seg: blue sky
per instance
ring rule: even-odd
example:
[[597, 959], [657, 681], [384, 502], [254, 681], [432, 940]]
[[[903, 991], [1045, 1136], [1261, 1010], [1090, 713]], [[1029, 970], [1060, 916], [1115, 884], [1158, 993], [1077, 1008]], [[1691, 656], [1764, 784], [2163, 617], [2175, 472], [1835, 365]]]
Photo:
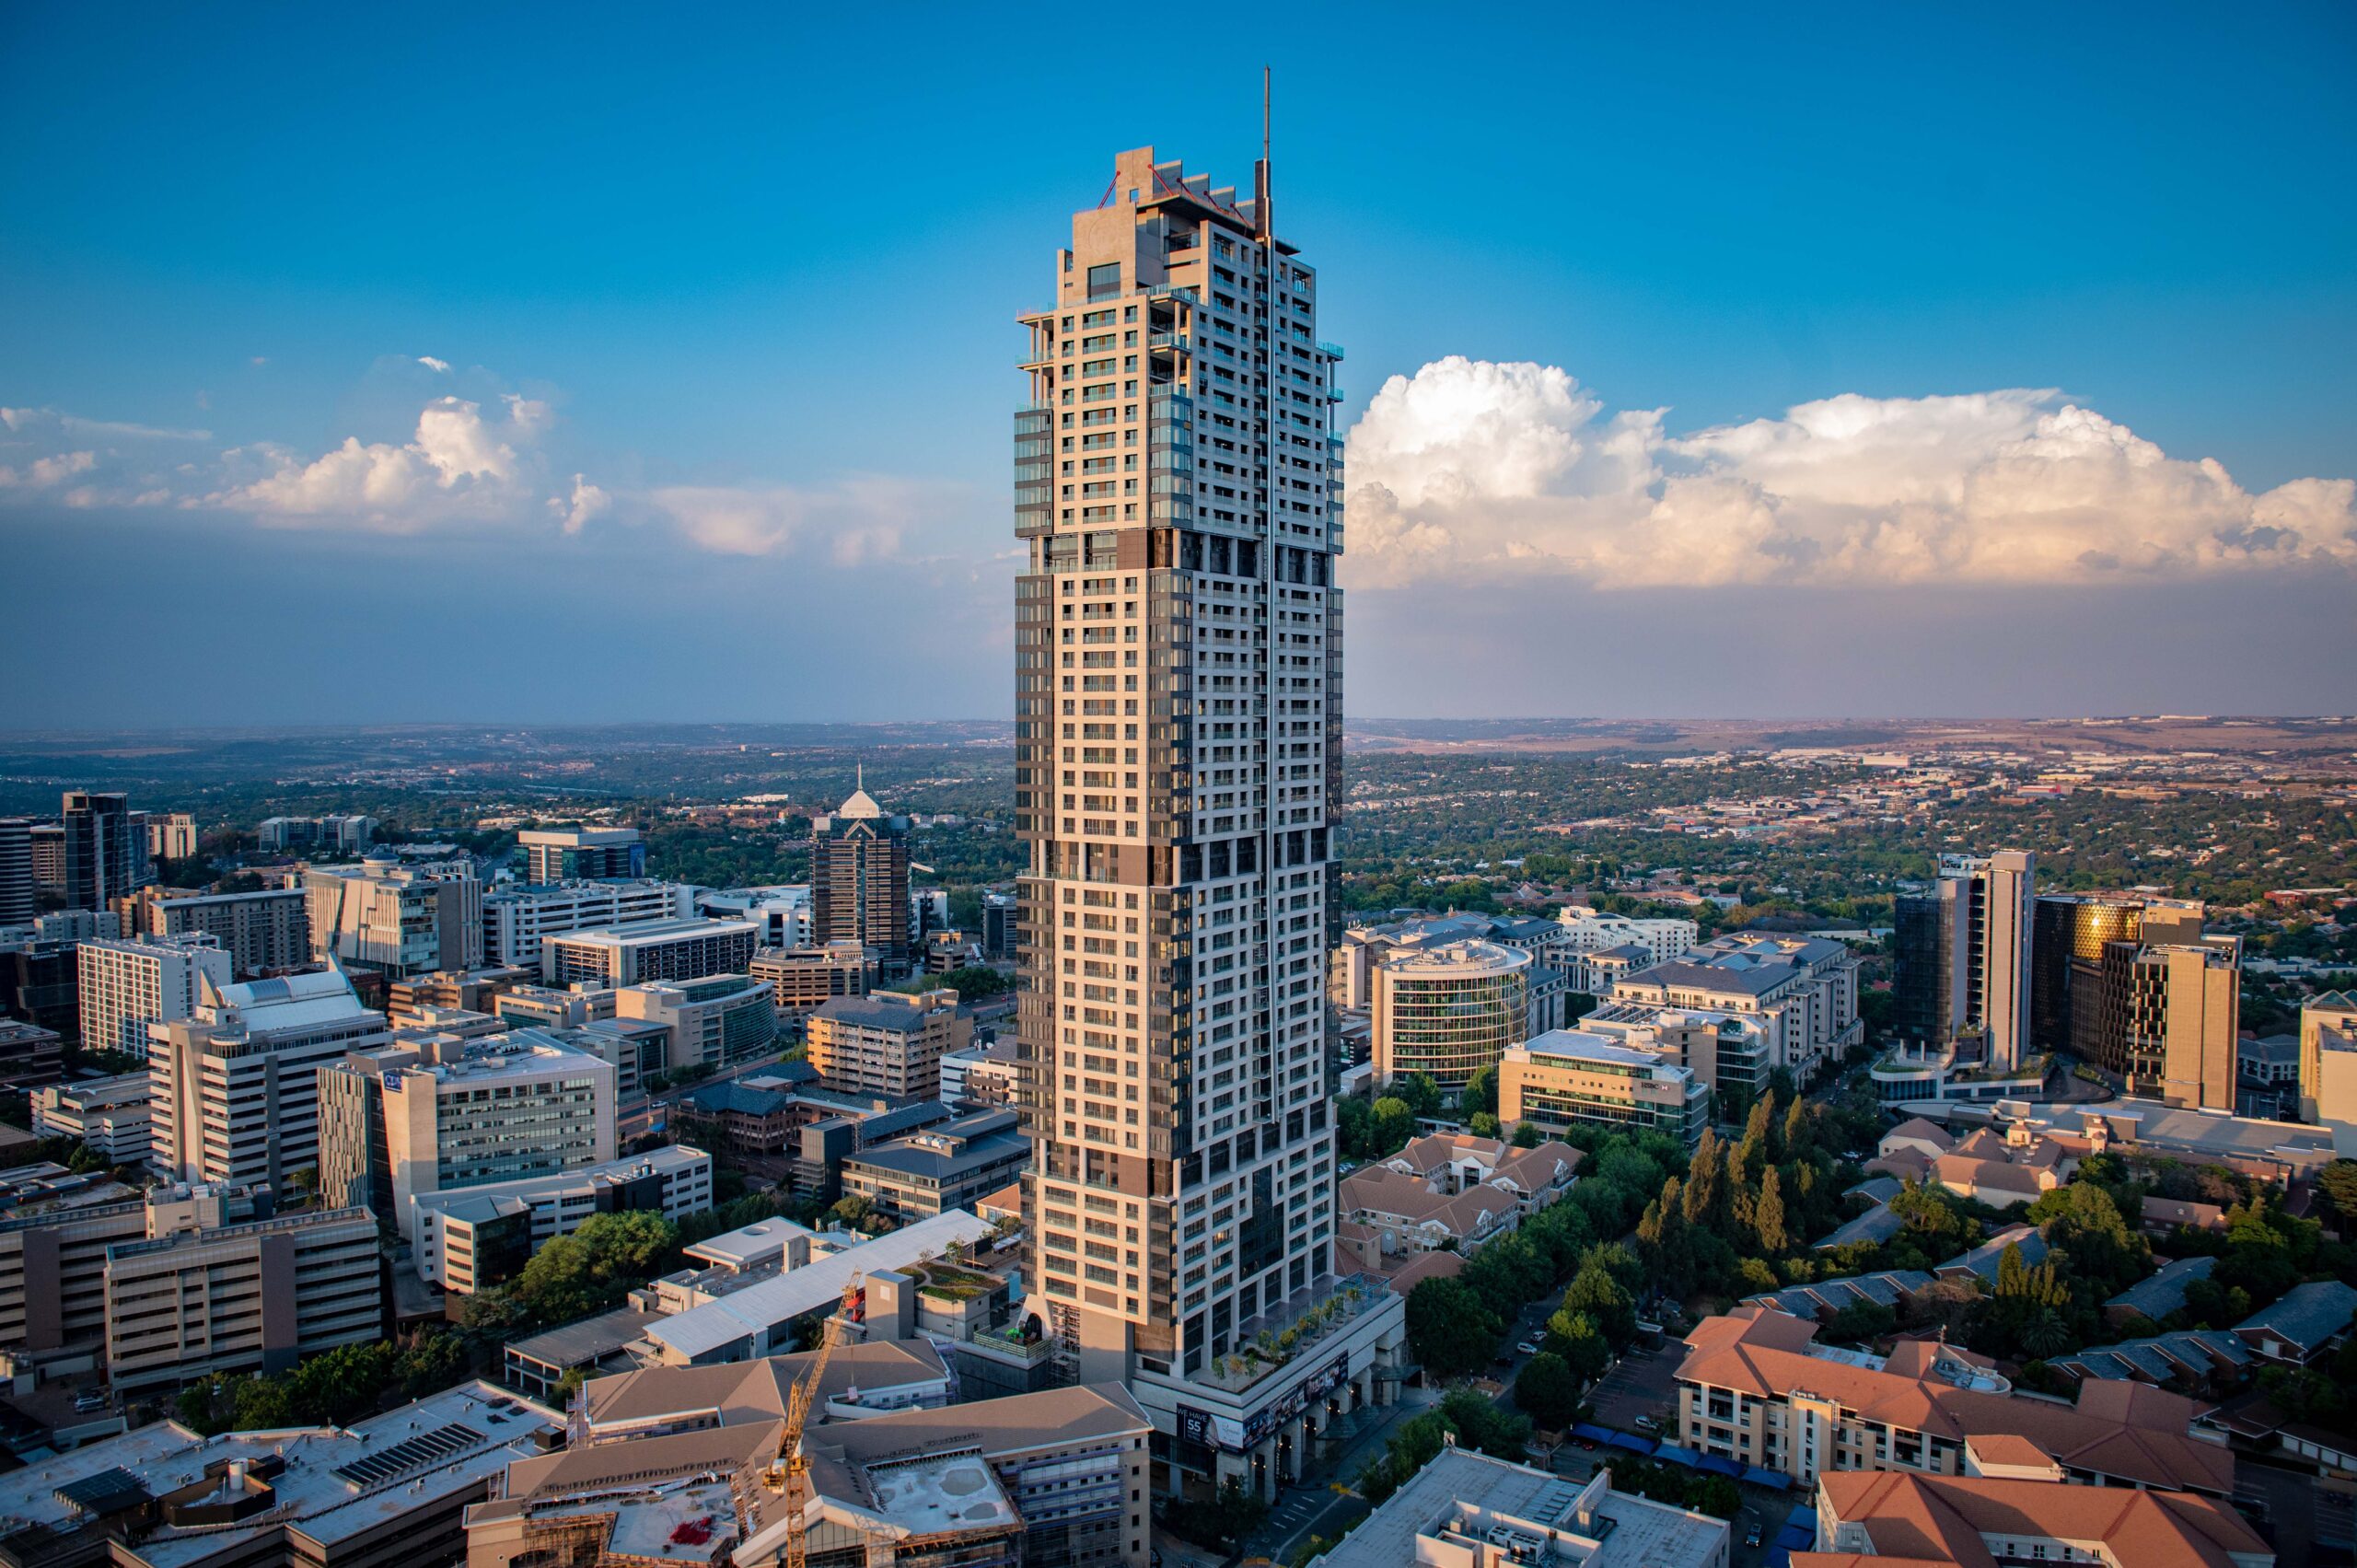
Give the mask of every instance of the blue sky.
[[[1280, 224], [1324, 271], [1324, 334], [1347, 345], [1345, 424], [1405, 377], [1353, 443], [1353, 585], [1351, 707], [1361, 713], [1931, 713], [2357, 707], [2348, 498], [2328, 483], [2357, 474], [2357, 104], [2353, 13], [2318, 5], [2246, 11], [2122, 6], [2003, 17], [1956, 7], [1639, 10], [1462, 17], [1421, 7], [1237, 11], [1190, 43], [1046, 12], [877, 8], [851, 17], [587, 6], [433, 14], [8, 7], [0, 20], [0, 547], [55, 585], [0, 628], [17, 725], [353, 719], [932, 716], [1006, 709], [1007, 411], [1022, 393], [1015, 312], [1043, 300], [1067, 214], [1098, 198], [1116, 150], [1143, 144], [1241, 183], [1258, 149], [1259, 64], [1274, 65]], [[165, 616], [225, 677], [192, 692], [123, 654], [65, 655], [106, 616]], [[234, 679], [251, 660], [356, 635], [399, 645], [399, 679]], [[2189, 611], [2218, 638], [2198, 679], [2115, 657], [2121, 637]], [[1825, 660], [1828, 640], [1854, 649], [1948, 625], [2000, 656]], [[421, 504], [341, 507], [354, 490], [312, 465], [345, 445], [389, 486], [424, 477]], [[443, 399], [481, 411], [445, 449], [419, 424]], [[853, 671], [837, 651], [882, 616], [903, 628]], [[2233, 656], [2257, 628], [2303, 652], [2261, 669]]]

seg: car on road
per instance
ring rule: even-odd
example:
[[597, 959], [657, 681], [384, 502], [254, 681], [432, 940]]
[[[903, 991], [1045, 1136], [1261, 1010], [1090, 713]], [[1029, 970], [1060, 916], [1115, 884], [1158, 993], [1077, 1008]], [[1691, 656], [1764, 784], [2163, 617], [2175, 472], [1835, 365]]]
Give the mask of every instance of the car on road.
[[1744, 1544], [1748, 1548], [1757, 1548], [1761, 1544], [1762, 1531], [1760, 1527], [1755, 1523], [1748, 1530]]
[[1511, 1357], [1503, 1355], [1494, 1358], [1493, 1365], [1496, 1368], [1511, 1369], [1515, 1364]]
[[1540, 1347], [1537, 1342], [1530, 1341], [1524, 1341], [1517, 1343], [1515, 1348], [1518, 1353], [1526, 1356], [1539, 1353]]
[[1638, 1431], [1647, 1433], [1657, 1432], [1660, 1427], [1659, 1422], [1652, 1415], [1639, 1415], [1632, 1423]]

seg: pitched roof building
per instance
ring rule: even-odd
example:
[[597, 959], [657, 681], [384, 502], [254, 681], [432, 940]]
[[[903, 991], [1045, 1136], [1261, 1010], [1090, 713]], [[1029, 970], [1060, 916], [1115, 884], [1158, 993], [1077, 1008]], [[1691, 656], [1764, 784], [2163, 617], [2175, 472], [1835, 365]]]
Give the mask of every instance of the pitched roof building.
[[1891, 1472], [1842, 1473], [1825, 1475], [1817, 1490], [1817, 1551], [1794, 1552], [1791, 1568], [1987, 1568], [2003, 1560], [2089, 1561], [2126, 1568], [2270, 1568], [2276, 1555], [2231, 1507], [2214, 1499], [2176, 1492], [2053, 1485], [2049, 1480], [2004, 1477], [1938, 1478]]

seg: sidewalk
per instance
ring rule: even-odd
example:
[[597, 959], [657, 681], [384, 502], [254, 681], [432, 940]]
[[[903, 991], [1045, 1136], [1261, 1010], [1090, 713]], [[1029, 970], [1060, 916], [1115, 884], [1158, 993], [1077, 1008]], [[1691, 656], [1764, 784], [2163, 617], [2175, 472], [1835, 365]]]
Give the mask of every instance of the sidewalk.
[[1365, 1510], [1364, 1502], [1333, 1490], [1336, 1485], [1351, 1485], [1369, 1462], [1381, 1455], [1398, 1425], [1437, 1404], [1438, 1395], [1430, 1390], [1403, 1388], [1396, 1403], [1375, 1411], [1378, 1418], [1353, 1435], [1330, 1458], [1311, 1460], [1303, 1482], [1284, 1493], [1261, 1526], [1245, 1544], [1244, 1556], [1261, 1555], [1283, 1564], [1297, 1547], [1314, 1534], [1334, 1535], [1341, 1520]]

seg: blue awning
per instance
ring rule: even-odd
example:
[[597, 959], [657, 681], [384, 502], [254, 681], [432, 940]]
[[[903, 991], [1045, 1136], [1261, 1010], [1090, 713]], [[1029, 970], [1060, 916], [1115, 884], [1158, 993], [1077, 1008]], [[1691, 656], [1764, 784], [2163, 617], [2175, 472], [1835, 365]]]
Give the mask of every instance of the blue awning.
[[[1746, 1483], [1778, 1490], [1789, 1489], [1791, 1478], [1782, 1471], [1766, 1469], [1759, 1467], [1746, 1466], [1740, 1479]], [[1809, 1517], [1814, 1520], [1814, 1508], [1809, 1510]]]
[[1763, 1568], [1790, 1568], [1790, 1553], [1780, 1548], [1771, 1548], [1763, 1558]]
[[1817, 1517], [1817, 1511], [1814, 1502], [1796, 1504], [1788, 1516], [1786, 1523], [1790, 1525], [1805, 1525], [1813, 1529]]
[[1655, 1452], [1656, 1445], [1653, 1440], [1613, 1431], [1608, 1438], [1608, 1445], [1624, 1448], [1643, 1456], [1651, 1456]]
[[1740, 1478], [1744, 1468], [1734, 1461], [1718, 1455], [1706, 1453], [1698, 1457], [1697, 1468], [1714, 1473], [1733, 1478]]
[[1574, 1437], [1600, 1443], [1609, 1442], [1614, 1434], [1611, 1430], [1591, 1423], [1578, 1423], [1572, 1429], [1572, 1434]]
[[1807, 1551], [1813, 1549], [1815, 1542], [1815, 1533], [1813, 1528], [1805, 1528], [1796, 1525], [1788, 1525], [1774, 1538], [1774, 1546], [1788, 1551]]
[[1697, 1464], [1701, 1457], [1697, 1452], [1676, 1445], [1663, 1443], [1657, 1446], [1655, 1457], [1659, 1459], [1689, 1467]]

